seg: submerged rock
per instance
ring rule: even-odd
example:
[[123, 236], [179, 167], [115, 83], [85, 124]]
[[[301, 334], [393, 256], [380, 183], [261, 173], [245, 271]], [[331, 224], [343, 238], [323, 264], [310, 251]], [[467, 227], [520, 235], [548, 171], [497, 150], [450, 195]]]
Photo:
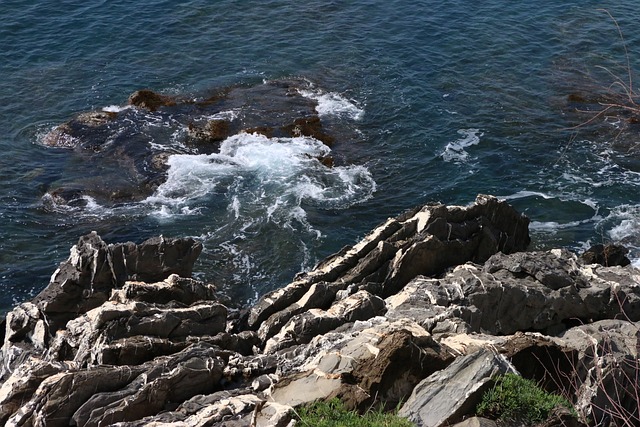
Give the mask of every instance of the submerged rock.
[[156, 111], [158, 108], [172, 106], [176, 105], [176, 101], [172, 98], [168, 96], [159, 94], [150, 90], [146, 89], [144, 90], [139, 90], [130, 95], [128, 99], [128, 104], [141, 108], [145, 108], [151, 111]]
[[167, 159], [170, 154], [209, 154], [218, 152], [222, 141], [231, 136], [245, 132], [258, 132], [271, 138], [310, 137], [331, 145], [339, 138], [344, 138], [344, 131], [337, 127], [328, 128], [315, 111], [318, 102], [302, 95], [302, 91], [309, 89], [310, 83], [304, 80], [291, 79], [270, 81], [254, 86], [239, 86], [226, 88], [204, 99], [195, 99], [164, 95], [148, 90], [138, 90], [129, 97], [127, 107], [107, 107], [102, 111], [85, 112], [54, 128], [41, 139], [42, 145], [71, 150], [70, 157], [72, 169], [67, 174], [62, 170], [60, 178], [45, 195], [45, 201], [51, 209], [67, 207], [85, 208], [89, 196], [99, 204], [109, 206], [122, 203], [138, 202], [150, 196], [167, 178]]
[[[372, 407], [391, 409], [404, 402], [400, 414], [426, 426], [442, 427], [461, 421], [463, 425], [495, 425], [489, 420], [469, 418], [482, 394], [502, 372], [517, 372], [549, 390], [572, 397], [582, 419], [598, 420], [616, 416], [607, 405], [614, 401], [620, 411], [631, 411], [636, 403], [633, 379], [640, 375], [637, 362], [640, 332], [640, 272], [634, 268], [586, 263], [566, 250], [526, 252], [528, 219], [493, 197], [480, 195], [471, 207], [432, 205], [422, 206], [378, 226], [360, 242], [322, 261], [314, 270], [298, 275], [291, 284], [267, 295], [242, 314], [221, 305], [214, 286], [188, 277], [202, 245], [190, 239], [152, 239], [142, 244], [107, 244], [94, 233], [82, 237], [65, 263], [55, 272], [48, 287], [32, 301], [22, 303], [7, 315], [1, 358], [0, 423], [7, 425], [148, 426], [289, 426], [293, 408], [320, 399], [340, 398], [350, 409], [365, 410]], [[580, 425], [566, 413], [555, 413], [545, 425]]]

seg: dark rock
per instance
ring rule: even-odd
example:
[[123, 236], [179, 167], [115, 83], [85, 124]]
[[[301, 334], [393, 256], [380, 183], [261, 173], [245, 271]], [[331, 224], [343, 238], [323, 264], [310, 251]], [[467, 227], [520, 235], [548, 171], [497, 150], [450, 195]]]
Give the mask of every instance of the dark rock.
[[43, 203], [52, 210], [55, 210], [56, 206], [83, 207], [87, 205], [87, 202], [81, 189], [65, 188], [57, 188], [57, 189], [47, 192], [48, 198], [43, 198]]
[[320, 141], [330, 147], [334, 144], [335, 140], [333, 137], [323, 132], [322, 128], [322, 124], [318, 115], [307, 117], [297, 119], [291, 124], [282, 127], [282, 130], [293, 137], [306, 136], [311, 137]]
[[[94, 111], [79, 114], [48, 132], [40, 141], [46, 146], [70, 149], [70, 155], [78, 156], [78, 161], [67, 162], [74, 171], [61, 170], [61, 181], [54, 184], [56, 188], [43, 196], [43, 203], [53, 210], [62, 210], [67, 205], [83, 209], [91, 199], [102, 206], [139, 202], [150, 196], [167, 178], [167, 159], [170, 154], [211, 154], [219, 151], [221, 140], [243, 132], [263, 134], [269, 138], [288, 138], [294, 136], [304, 136], [316, 138], [329, 145], [337, 138], [351, 139], [354, 135], [344, 135], [345, 130], [352, 134], [350, 128], [333, 124], [331, 129], [325, 129], [315, 110], [317, 102], [302, 95], [299, 89], [308, 88], [309, 82], [300, 78], [265, 82], [254, 86], [237, 86], [225, 88], [202, 101], [195, 99], [162, 95], [149, 90], [139, 90], [129, 97], [129, 104], [138, 108], [119, 108], [115, 111]], [[323, 156], [321, 160], [326, 166], [331, 163], [332, 156]], [[68, 177], [80, 177], [72, 181]]]
[[582, 254], [580, 257], [583, 262], [587, 264], [600, 264], [604, 266], [626, 266], [630, 264], [630, 261], [627, 257], [628, 249], [621, 245], [609, 244], [605, 246], [601, 244], [598, 244], [593, 246]]
[[149, 90], [138, 90], [129, 96], [128, 103], [131, 105], [141, 108], [145, 108], [151, 111], [155, 111], [161, 107], [172, 106], [176, 104], [175, 100], [168, 96], [159, 94]]
[[484, 266], [484, 270], [491, 274], [495, 274], [501, 270], [505, 270], [512, 274], [514, 277], [523, 278], [530, 276], [548, 288], [555, 290], [570, 286], [573, 286], [577, 288], [584, 287], [584, 283], [579, 276], [578, 267], [574, 256], [568, 252], [565, 252], [557, 255], [552, 252], [539, 252], [531, 253], [524, 252], [508, 256], [501, 253], [495, 255], [490, 258]]
[[198, 144], [212, 144], [220, 142], [230, 136], [230, 125], [227, 120], [219, 119], [213, 119], [215, 120], [210, 120], [203, 126], [199, 126], [190, 122], [188, 129], [188, 134], [191, 143]]
[[273, 137], [276, 131], [272, 128], [264, 126], [260, 126], [258, 127], [248, 128], [241, 131], [242, 132], [249, 134], [254, 134], [252, 133], [259, 134], [265, 136], [269, 138]]

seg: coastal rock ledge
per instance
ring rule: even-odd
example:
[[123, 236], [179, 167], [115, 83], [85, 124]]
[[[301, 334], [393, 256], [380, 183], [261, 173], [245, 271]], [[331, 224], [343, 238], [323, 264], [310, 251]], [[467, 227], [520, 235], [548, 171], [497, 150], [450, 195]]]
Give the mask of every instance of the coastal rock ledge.
[[[515, 372], [573, 400], [581, 420], [594, 424], [635, 408], [640, 340], [640, 272], [625, 262], [591, 264], [595, 256], [580, 258], [564, 249], [527, 253], [529, 219], [495, 197], [480, 195], [471, 206], [426, 205], [384, 222], [353, 246], [325, 259], [312, 270], [298, 275], [291, 283], [262, 297], [256, 304], [242, 311], [228, 309], [218, 297], [215, 286], [189, 278], [202, 245], [191, 239], [155, 238], [141, 244], [107, 244], [94, 233], [81, 237], [40, 295], [14, 308], [5, 318], [0, 375], [0, 424], [8, 426], [294, 426], [293, 407], [321, 399], [340, 398], [348, 407], [360, 410], [378, 406], [389, 410], [402, 404], [400, 413], [420, 426], [477, 425], [496, 426], [493, 421], [471, 417], [481, 396], [500, 373]], [[547, 427], [568, 422], [559, 416], [546, 422]]]

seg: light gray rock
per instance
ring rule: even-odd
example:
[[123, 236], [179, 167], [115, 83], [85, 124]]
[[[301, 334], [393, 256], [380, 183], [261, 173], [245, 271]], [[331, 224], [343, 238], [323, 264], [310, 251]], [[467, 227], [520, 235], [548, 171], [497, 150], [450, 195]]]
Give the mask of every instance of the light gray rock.
[[192, 239], [171, 239], [160, 237], [152, 238], [140, 244], [126, 243], [109, 245], [93, 232], [80, 238], [77, 244], [73, 246], [69, 258], [54, 272], [49, 285], [32, 300], [47, 316], [52, 331], [62, 328], [67, 321], [98, 306], [107, 300], [113, 288], [123, 285], [126, 280], [137, 280], [153, 282], [163, 280], [173, 273], [189, 278], [194, 263], [202, 249], [202, 245]]
[[[340, 398], [349, 408], [364, 410], [375, 405], [390, 409], [405, 401], [403, 410], [421, 425], [442, 425], [459, 421], [469, 413], [494, 376], [514, 369], [550, 388], [570, 377], [583, 414], [595, 419], [604, 415], [591, 405], [603, 406], [623, 376], [636, 374], [640, 312], [640, 272], [630, 267], [587, 265], [565, 250], [519, 253], [528, 244], [527, 219], [493, 197], [479, 196], [474, 205], [466, 207], [426, 205], [384, 222], [360, 242], [322, 261], [314, 270], [298, 275], [290, 285], [266, 295], [245, 313], [229, 312], [216, 298], [215, 287], [170, 273], [161, 264], [189, 274], [198, 246], [155, 239], [147, 245], [107, 245], [96, 234], [85, 235], [53, 277], [51, 287], [32, 302], [20, 305], [7, 317], [1, 363], [0, 420], [8, 425], [149, 426], [205, 426], [290, 425], [292, 407], [319, 399]], [[633, 405], [631, 393], [621, 398], [622, 405]], [[627, 320], [596, 320], [626, 316]], [[470, 418], [467, 423], [486, 421]]]
[[640, 320], [640, 271], [630, 268], [579, 265], [575, 255], [563, 250], [552, 250], [545, 252], [518, 253], [510, 255], [498, 254], [490, 258], [484, 266], [471, 263], [460, 265], [442, 278], [416, 277], [402, 290], [386, 300], [388, 310], [386, 316], [391, 319], [410, 316], [431, 332], [441, 334], [456, 332], [484, 332], [499, 335], [506, 335], [521, 331], [535, 330], [547, 333], [552, 333], [566, 329], [566, 325], [580, 321], [586, 322], [618, 316], [623, 312], [633, 320]]
[[395, 322], [389, 322], [380, 317], [373, 321], [356, 322], [354, 326], [344, 331], [337, 330], [315, 338], [308, 344], [299, 346], [280, 363], [278, 371], [279, 380], [268, 393], [270, 400], [291, 407], [317, 400], [338, 397], [350, 408], [366, 409], [376, 398], [387, 403], [390, 409], [409, 396], [412, 389], [421, 379], [451, 363], [453, 357], [447, 349], [437, 344], [423, 328], [407, 319]]
[[479, 402], [483, 394], [493, 383], [492, 379], [501, 374], [515, 371], [510, 363], [503, 357], [489, 350], [483, 349], [472, 354], [458, 358], [446, 368], [433, 374], [422, 381], [415, 387], [411, 395], [398, 413], [400, 417], [405, 417], [423, 427], [440, 427], [459, 421], [461, 417], [471, 412]]
[[268, 340], [265, 345], [264, 352], [268, 354], [294, 345], [307, 343], [314, 337], [330, 331], [345, 323], [368, 319], [384, 313], [385, 309], [384, 301], [380, 298], [365, 291], [360, 291], [338, 302], [326, 310], [312, 309], [294, 317], [282, 328], [278, 334]]
[[266, 340], [283, 331], [289, 320], [313, 308], [324, 308], [332, 303], [331, 298], [341, 299], [362, 289], [384, 298], [396, 293], [418, 275], [434, 275], [442, 273], [446, 268], [469, 261], [483, 262], [498, 251], [508, 253], [525, 249], [530, 241], [528, 233], [528, 218], [518, 213], [505, 202], [490, 196], [479, 195], [472, 207], [449, 207], [439, 204], [427, 205], [385, 222], [370, 233], [359, 243], [328, 258], [311, 271], [298, 276], [294, 282], [263, 297], [249, 310], [246, 321], [250, 329], [259, 329], [261, 338]]
[[[191, 335], [214, 335], [225, 330], [226, 324], [227, 308], [215, 302], [205, 301], [183, 308], [171, 308], [139, 302], [121, 304], [110, 301], [69, 322], [66, 330], [58, 333], [51, 347], [51, 354], [58, 359], [69, 358], [73, 353], [73, 360], [82, 366], [101, 364], [105, 362], [102, 357], [104, 348], [109, 346], [118, 339], [120, 347], [127, 347], [127, 342], [122, 340], [131, 337], [150, 337], [167, 339], [167, 345], [170, 345], [169, 339], [184, 339]], [[122, 364], [121, 362], [110, 360], [116, 364]], [[134, 338], [134, 345], [140, 339]]]

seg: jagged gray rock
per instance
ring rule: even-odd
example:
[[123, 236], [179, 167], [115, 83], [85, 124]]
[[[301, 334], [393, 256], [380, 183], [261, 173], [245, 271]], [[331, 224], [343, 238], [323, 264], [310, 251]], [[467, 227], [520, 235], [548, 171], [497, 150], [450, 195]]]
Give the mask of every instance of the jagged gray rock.
[[[34, 300], [17, 306], [7, 317], [1, 357], [0, 422], [7, 425], [150, 426], [289, 426], [292, 407], [319, 399], [340, 398], [348, 407], [361, 410], [377, 405], [390, 409], [404, 400], [407, 414], [425, 425], [443, 426], [458, 421], [496, 373], [515, 367], [519, 373], [557, 392], [561, 379], [570, 378], [574, 389], [561, 391], [577, 396], [580, 413], [598, 420], [604, 415], [597, 408], [624, 376], [638, 374], [637, 358], [640, 335], [640, 272], [632, 267], [590, 265], [567, 251], [521, 252], [528, 242], [527, 219], [493, 197], [481, 196], [469, 207], [424, 206], [385, 222], [360, 242], [322, 261], [314, 270], [298, 275], [290, 285], [267, 295], [243, 314], [227, 310], [217, 298], [215, 286], [171, 273], [189, 274], [200, 247], [193, 241], [152, 240], [148, 245], [106, 244], [95, 234], [84, 236], [54, 276], [49, 287]], [[622, 405], [633, 405], [633, 395], [620, 395]], [[450, 377], [468, 385], [455, 389]]]
[[131, 243], [108, 245], [94, 232], [80, 238], [77, 244], [72, 247], [70, 256], [54, 273], [48, 286], [34, 298], [33, 302], [47, 315], [52, 331], [62, 328], [67, 321], [98, 306], [107, 300], [112, 289], [123, 285], [126, 280], [136, 280], [152, 282], [163, 280], [173, 273], [188, 278], [191, 274], [193, 266], [202, 249], [202, 244], [191, 239], [172, 239], [160, 237], [152, 238], [138, 245]]
[[484, 332], [501, 335], [513, 334], [518, 331], [537, 330], [543, 332], [564, 330], [569, 325], [579, 320], [586, 322], [613, 317], [623, 312], [633, 320], [640, 320], [640, 274], [617, 267], [587, 266], [579, 264], [575, 255], [563, 250], [553, 250], [545, 252], [518, 253], [510, 255], [496, 254], [482, 266], [470, 263], [459, 266], [441, 278], [417, 277], [397, 294], [387, 299], [387, 318], [399, 318], [411, 315], [432, 333], [443, 321], [462, 321], [458, 331]]
[[298, 276], [294, 282], [261, 298], [249, 311], [247, 321], [249, 328], [259, 329], [260, 336], [266, 340], [279, 333], [287, 322], [302, 311], [331, 305], [331, 299], [338, 300], [359, 290], [366, 290], [383, 298], [396, 293], [417, 275], [432, 275], [442, 273], [445, 268], [469, 261], [483, 262], [498, 251], [508, 253], [525, 249], [530, 241], [528, 233], [528, 218], [518, 213], [506, 203], [491, 196], [478, 196], [474, 205], [467, 207], [449, 207], [442, 205], [428, 205], [387, 221], [374, 230], [355, 246], [348, 248], [322, 262], [312, 271]]

